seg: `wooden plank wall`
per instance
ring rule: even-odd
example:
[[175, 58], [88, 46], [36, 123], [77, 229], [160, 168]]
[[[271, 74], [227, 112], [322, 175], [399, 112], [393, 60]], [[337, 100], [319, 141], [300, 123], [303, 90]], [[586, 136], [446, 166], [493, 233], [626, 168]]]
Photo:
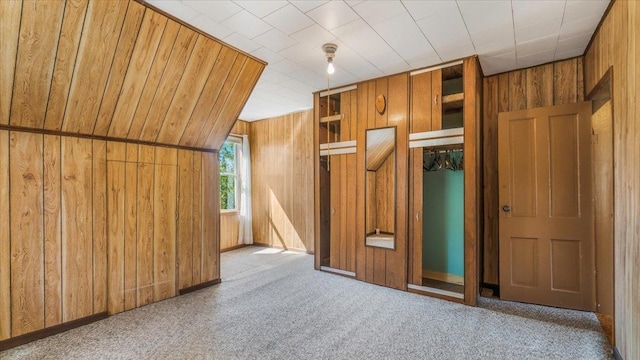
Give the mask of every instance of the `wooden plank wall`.
[[239, 52], [208, 36], [201, 34], [136, 1], [49, 1], [18, 0], [0, 2], [0, 20], [3, 24], [1, 37], [3, 49], [0, 55], [0, 125], [8, 125], [16, 129], [27, 128], [202, 148], [218, 148], [229, 132], [265, 66], [264, 62]]
[[499, 261], [498, 244], [498, 217], [501, 206], [498, 202], [498, 157], [497, 150], [498, 112], [522, 110], [539, 107], [579, 102], [584, 100], [583, 69], [583, 57], [579, 57], [562, 61], [485, 77], [483, 81], [483, 109], [484, 119], [483, 124], [484, 200], [483, 274], [482, 281], [487, 284], [498, 285], [498, 265]]
[[0, 217], [0, 341], [107, 311], [112, 314], [177, 295], [177, 290], [219, 278], [218, 245], [218, 202], [217, 154], [72, 137], [0, 130], [0, 206], [10, 215]]
[[640, 228], [637, 223], [640, 210], [640, 163], [637, 158], [640, 153], [640, 103], [637, 99], [640, 95], [640, 38], [640, 3], [633, 1], [618, 1], [613, 3], [611, 8], [601, 25], [585, 55], [584, 61], [586, 94], [591, 93], [605, 73], [612, 67], [614, 164], [614, 222], [615, 236], [614, 243], [615, 259], [615, 344], [623, 359], [640, 359], [640, 303], [638, 299], [640, 292]]
[[[356, 275], [358, 279], [394, 288], [406, 290], [407, 280], [407, 220], [408, 198], [408, 135], [409, 97], [408, 74], [404, 73], [358, 84], [357, 92], [358, 96], [357, 117], [358, 121], [356, 137], [357, 141], [356, 181], [357, 185], [356, 204], [356, 239], [365, 239], [365, 186], [365, 148], [366, 130], [381, 127], [396, 126], [396, 188], [395, 211], [396, 215], [395, 234], [395, 249], [389, 249], [366, 247], [363, 241], [356, 241]], [[378, 94], [384, 95], [387, 101], [387, 106], [384, 114], [379, 114], [375, 109], [375, 99]]]
[[313, 183], [313, 111], [309, 110], [272, 118], [256, 121], [249, 123], [249, 135], [252, 169], [253, 225], [254, 243], [279, 248], [299, 250], [310, 252], [314, 252]]

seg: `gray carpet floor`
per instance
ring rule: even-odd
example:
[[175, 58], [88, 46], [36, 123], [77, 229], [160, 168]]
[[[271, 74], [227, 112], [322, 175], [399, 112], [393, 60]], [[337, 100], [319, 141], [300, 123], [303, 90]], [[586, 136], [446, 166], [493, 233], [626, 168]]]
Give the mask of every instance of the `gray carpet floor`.
[[0, 353], [0, 359], [316, 359], [610, 359], [611, 350], [594, 315], [590, 313], [514, 303], [482, 298], [479, 307], [470, 307], [433, 298], [390, 289], [313, 270], [313, 256], [256, 247], [249, 247], [222, 254], [222, 284], [123, 313], [98, 322]]

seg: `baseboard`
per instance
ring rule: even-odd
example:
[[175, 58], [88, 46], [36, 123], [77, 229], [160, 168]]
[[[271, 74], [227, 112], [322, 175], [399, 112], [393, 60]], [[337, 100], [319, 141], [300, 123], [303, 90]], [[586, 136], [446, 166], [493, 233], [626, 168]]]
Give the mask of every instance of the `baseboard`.
[[460, 285], [464, 285], [464, 277], [451, 274], [432, 271], [423, 269], [423, 273], [422, 274], [423, 278], [426, 278], [455, 284]]
[[613, 352], [615, 360], [623, 360], [622, 356], [620, 354], [618, 349], [614, 345], [613, 350]]
[[240, 244], [233, 246], [223, 249], [220, 250], [221, 254], [222, 253], [230, 251], [235, 250], [249, 246], [248, 244]]
[[202, 289], [215, 285], [219, 284], [221, 283], [221, 279], [217, 279], [209, 281], [203, 283], [192, 286], [182, 289], [179, 290], [179, 295], [187, 294], [188, 293]]
[[284, 251], [288, 251], [301, 253], [305, 253], [311, 255], [315, 255], [314, 251], [312, 251], [305, 249], [291, 248], [287, 248], [280, 246], [274, 246], [267, 244], [256, 242], [255, 241], [252, 245], [263, 247], [271, 248], [275, 249], [279, 249]]
[[0, 351], [2, 351], [15, 347], [40, 339], [60, 333], [82, 326], [107, 318], [109, 314], [106, 312], [102, 312], [97, 314], [92, 315], [65, 323], [57, 325], [19, 336], [1, 341], [0, 342]]

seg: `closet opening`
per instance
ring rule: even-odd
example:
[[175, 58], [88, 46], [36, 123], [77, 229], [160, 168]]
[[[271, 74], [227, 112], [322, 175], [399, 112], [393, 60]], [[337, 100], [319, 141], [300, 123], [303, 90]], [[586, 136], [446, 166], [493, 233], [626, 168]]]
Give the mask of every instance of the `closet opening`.
[[422, 205], [422, 286], [435, 292], [443, 292], [464, 295], [464, 153], [461, 144], [446, 147], [436, 148], [423, 148]]

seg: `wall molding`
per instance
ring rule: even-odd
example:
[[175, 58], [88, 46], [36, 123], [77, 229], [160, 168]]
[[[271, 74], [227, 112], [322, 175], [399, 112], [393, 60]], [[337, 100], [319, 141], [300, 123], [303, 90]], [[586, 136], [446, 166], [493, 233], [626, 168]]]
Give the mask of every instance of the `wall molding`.
[[444, 273], [423, 269], [423, 278], [426, 278], [455, 284], [460, 285], [464, 285], [464, 277], [446, 273]]
[[214, 280], [208, 281], [182, 289], [179, 290], [179, 295], [181, 295], [196, 291], [202, 289], [216, 285], [221, 283], [221, 279], [216, 279]]

